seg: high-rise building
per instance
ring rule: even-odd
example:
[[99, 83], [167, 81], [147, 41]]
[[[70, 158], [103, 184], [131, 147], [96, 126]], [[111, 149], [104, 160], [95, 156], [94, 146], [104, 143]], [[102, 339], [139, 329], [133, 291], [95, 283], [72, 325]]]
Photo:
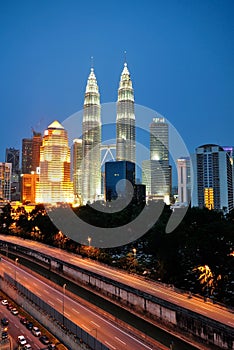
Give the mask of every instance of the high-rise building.
[[22, 154], [21, 161], [22, 166], [21, 170], [22, 174], [30, 174], [32, 170], [32, 139], [24, 138], [22, 141]]
[[[130, 191], [134, 188], [135, 182], [135, 163], [127, 161], [116, 161], [112, 162], [105, 162], [105, 197], [106, 201], [116, 200], [118, 198], [124, 198], [128, 196]], [[132, 187], [128, 187], [131, 183]], [[132, 198], [134, 194], [133, 192], [131, 198]]]
[[36, 188], [36, 203], [47, 203], [54, 204], [59, 202], [72, 203], [74, 198], [73, 191], [73, 186], [70, 177], [70, 149], [68, 143], [68, 137], [67, 132], [64, 128], [57, 120], [48, 126], [47, 130], [45, 130], [40, 151], [40, 167], [39, 182]]
[[233, 207], [233, 177], [232, 166], [229, 153], [222, 148], [221, 146], [213, 144], [207, 144], [196, 148], [196, 153], [191, 156], [192, 160], [194, 175], [194, 186], [192, 198], [192, 206], [203, 208], [204, 207], [211, 209], [230, 211]]
[[33, 137], [31, 138], [24, 138], [22, 141], [22, 168], [21, 173], [24, 174], [29, 174], [33, 171], [34, 172], [36, 172], [36, 170], [39, 166], [40, 158], [40, 147], [42, 144], [42, 137], [41, 133], [35, 132], [33, 129]]
[[11, 148], [7, 148], [6, 151], [5, 162], [7, 163], [11, 163], [12, 165], [11, 178], [11, 200], [14, 201], [20, 200], [20, 165], [19, 167], [20, 161], [20, 153], [19, 149]]
[[191, 200], [191, 165], [190, 158], [188, 157], [182, 157], [178, 159], [177, 160], [177, 164], [178, 184], [178, 202], [183, 205], [184, 205], [188, 206]]
[[171, 167], [169, 164], [169, 137], [168, 124], [163, 117], [158, 118], [153, 118], [153, 121], [150, 125], [150, 160], [144, 160], [142, 163], [142, 181], [146, 186], [146, 193], [149, 199], [162, 199], [165, 203], [170, 204], [171, 188]]
[[11, 163], [12, 165], [12, 174], [17, 174], [17, 176], [20, 172], [20, 169], [19, 164], [20, 166], [20, 161], [19, 159], [20, 153], [19, 149], [12, 148], [8, 148], [6, 149], [5, 162], [7, 163]]
[[0, 162], [0, 201], [10, 201], [11, 199], [11, 177], [12, 167], [12, 163]]
[[136, 161], [135, 121], [134, 102], [134, 91], [132, 86], [132, 82], [126, 61], [124, 64], [124, 68], [121, 75], [118, 92], [117, 110], [116, 129], [116, 160], [119, 161], [126, 160], [135, 163]]
[[38, 167], [39, 167], [40, 159], [40, 148], [42, 144], [42, 136], [40, 132], [37, 132], [33, 130], [32, 147], [32, 171], [35, 172], [36, 172]]
[[73, 184], [75, 199], [76, 202], [80, 202], [78, 203], [81, 204], [82, 184], [82, 139], [74, 139], [73, 141], [72, 154], [73, 174]]
[[82, 128], [82, 200], [84, 205], [88, 202], [91, 203], [98, 199], [101, 193], [101, 127], [100, 96], [96, 78], [93, 67], [91, 68], [86, 87], [84, 105]]

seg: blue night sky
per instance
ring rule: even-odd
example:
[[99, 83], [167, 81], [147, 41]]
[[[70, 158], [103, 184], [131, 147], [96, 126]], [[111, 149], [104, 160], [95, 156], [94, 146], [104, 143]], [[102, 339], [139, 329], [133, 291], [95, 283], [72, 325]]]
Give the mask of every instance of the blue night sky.
[[22, 137], [31, 137], [31, 127], [42, 132], [55, 118], [61, 122], [82, 108], [86, 83], [90, 68], [90, 57], [94, 55], [94, 67], [100, 90], [102, 104], [117, 101], [117, 91], [124, 60], [124, 51], [127, 50], [127, 60], [133, 83], [136, 103], [154, 110], [165, 116], [179, 132], [191, 154], [197, 146], [207, 143], [217, 143], [221, 145], [234, 145], [234, 2], [226, 0], [174, 0], [116, 1], [42, 0], [38, 1], [30, 0], [11, 1], [3, 0], [0, 4], [0, 42], [1, 46], [0, 65], [0, 114], [1, 118], [0, 161], [5, 161], [5, 148], [10, 147], [21, 148]]

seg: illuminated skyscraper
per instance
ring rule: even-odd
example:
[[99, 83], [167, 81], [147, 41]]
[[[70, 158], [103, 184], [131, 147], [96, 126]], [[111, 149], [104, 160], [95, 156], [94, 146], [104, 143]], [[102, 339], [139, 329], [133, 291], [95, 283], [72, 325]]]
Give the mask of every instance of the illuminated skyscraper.
[[233, 209], [233, 179], [232, 162], [230, 158], [230, 153], [220, 146], [213, 144], [207, 144], [196, 148], [196, 154], [191, 155], [193, 164], [194, 180], [192, 200], [192, 206], [197, 206], [201, 208], [206, 207], [209, 209], [222, 210], [229, 211]]
[[74, 193], [76, 202], [80, 202], [81, 205], [81, 198], [82, 178], [82, 139], [74, 139], [73, 142], [72, 152], [73, 170], [73, 181]]
[[93, 67], [91, 68], [86, 87], [84, 103], [82, 130], [82, 196], [83, 204], [85, 204], [89, 201], [91, 203], [98, 199], [98, 198], [101, 193], [101, 135], [100, 96], [96, 78]]
[[119, 161], [126, 160], [135, 163], [136, 159], [136, 154], [135, 131], [135, 123], [134, 100], [134, 91], [133, 89], [129, 71], [126, 63], [124, 63], [124, 68], [121, 75], [118, 92], [117, 111], [117, 115], [116, 126], [117, 130], [116, 141], [116, 160]]
[[58, 202], [72, 203], [74, 198], [73, 191], [73, 186], [70, 180], [70, 149], [68, 143], [68, 137], [67, 132], [64, 128], [58, 121], [54, 121], [45, 131], [40, 152], [40, 169], [39, 182], [36, 189], [36, 203], [49, 203], [54, 204]]
[[153, 121], [150, 125], [150, 160], [146, 160], [142, 162], [142, 181], [146, 186], [146, 192], [149, 199], [162, 199], [168, 204], [170, 203], [171, 187], [171, 167], [169, 164], [169, 137], [168, 124], [163, 117], [153, 119]]

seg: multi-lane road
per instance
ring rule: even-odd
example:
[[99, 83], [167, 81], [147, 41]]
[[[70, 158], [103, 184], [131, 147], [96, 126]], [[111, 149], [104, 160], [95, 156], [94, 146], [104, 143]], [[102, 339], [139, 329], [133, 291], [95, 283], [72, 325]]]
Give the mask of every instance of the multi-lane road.
[[29, 273], [23, 269], [20, 265], [2, 258], [1, 263], [1, 273], [5, 272], [15, 278], [27, 288], [38, 296], [38, 297], [46, 299], [48, 304], [64, 315], [90, 334], [91, 334], [104, 344], [110, 349], [116, 350], [123, 349], [129, 350], [136, 349], [140, 350], [161, 349], [167, 349], [162, 346], [158, 347], [155, 342], [155, 348], [144, 343], [132, 335], [128, 333], [103, 317], [99, 314], [88, 307], [79, 303], [74, 299], [50, 285], [50, 284], [44, 282], [41, 278]]
[[232, 312], [228, 309], [209, 302], [204, 302], [203, 299], [194, 297], [189, 299], [187, 294], [180, 293], [171, 288], [160, 283], [149, 281], [134, 275], [131, 275], [120, 270], [111, 268], [107, 266], [88, 259], [83, 259], [74, 254], [68, 253], [63, 250], [45, 245], [34, 241], [24, 240], [11, 236], [7, 237], [0, 234], [0, 239], [10, 243], [22, 245], [53, 257], [55, 257], [71, 264], [76, 265], [85, 269], [135, 288], [154, 296], [165, 300], [174, 304], [190, 310], [197, 313], [210, 318], [228, 326], [234, 328], [234, 317]]

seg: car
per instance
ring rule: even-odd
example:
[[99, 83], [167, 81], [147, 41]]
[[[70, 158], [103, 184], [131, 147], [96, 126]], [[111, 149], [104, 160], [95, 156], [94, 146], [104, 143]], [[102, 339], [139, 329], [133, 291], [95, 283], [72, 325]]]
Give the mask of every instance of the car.
[[34, 326], [32, 329], [32, 333], [33, 335], [38, 337], [41, 336], [41, 332], [38, 327]]
[[18, 336], [17, 340], [20, 345], [24, 345], [28, 343], [27, 342], [24, 336], [23, 335], [19, 335], [21, 336]]
[[33, 328], [33, 323], [29, 321], [29, 322], [26, 323], [26, 327], [30, 330], [34, 329]]
[[19, 313], [17, 309], [16, 308], [12, 308], [14, 309], [11, 309], [11, 313], [14, 315], [18, 315]]
[[8, 333], [9, 332], [6, 331], [2, 332], [2, 336], [1, 334], [2, 339], [7, 339], [8, 337]]
[[27, 343], [27, 345], [26, 343], [23, 347], [23, 350], [31, 350], [32, 349], [31, 345]]
[[11, 310], [15, 307], [10, 303], [9, 303], [6, 305], [8, 310]]
[[26, 317], [22, 317], [21, 316], [20, 321], [23, 325], [25, 325], [29, 322], [28, 321]]
[[8, 300], [4, 299], [1, 301], [2, 305], [6, 306], [7, 304], [8, 306]]
[[43, 344], [48, 345], [50, 343], [49, 339], [46, 335], [42, 335], [39, 339]]
[[5, 317], [1, 319], [1, 323], [3, 326], [7, 326], [9, 324], [9, 320]]

